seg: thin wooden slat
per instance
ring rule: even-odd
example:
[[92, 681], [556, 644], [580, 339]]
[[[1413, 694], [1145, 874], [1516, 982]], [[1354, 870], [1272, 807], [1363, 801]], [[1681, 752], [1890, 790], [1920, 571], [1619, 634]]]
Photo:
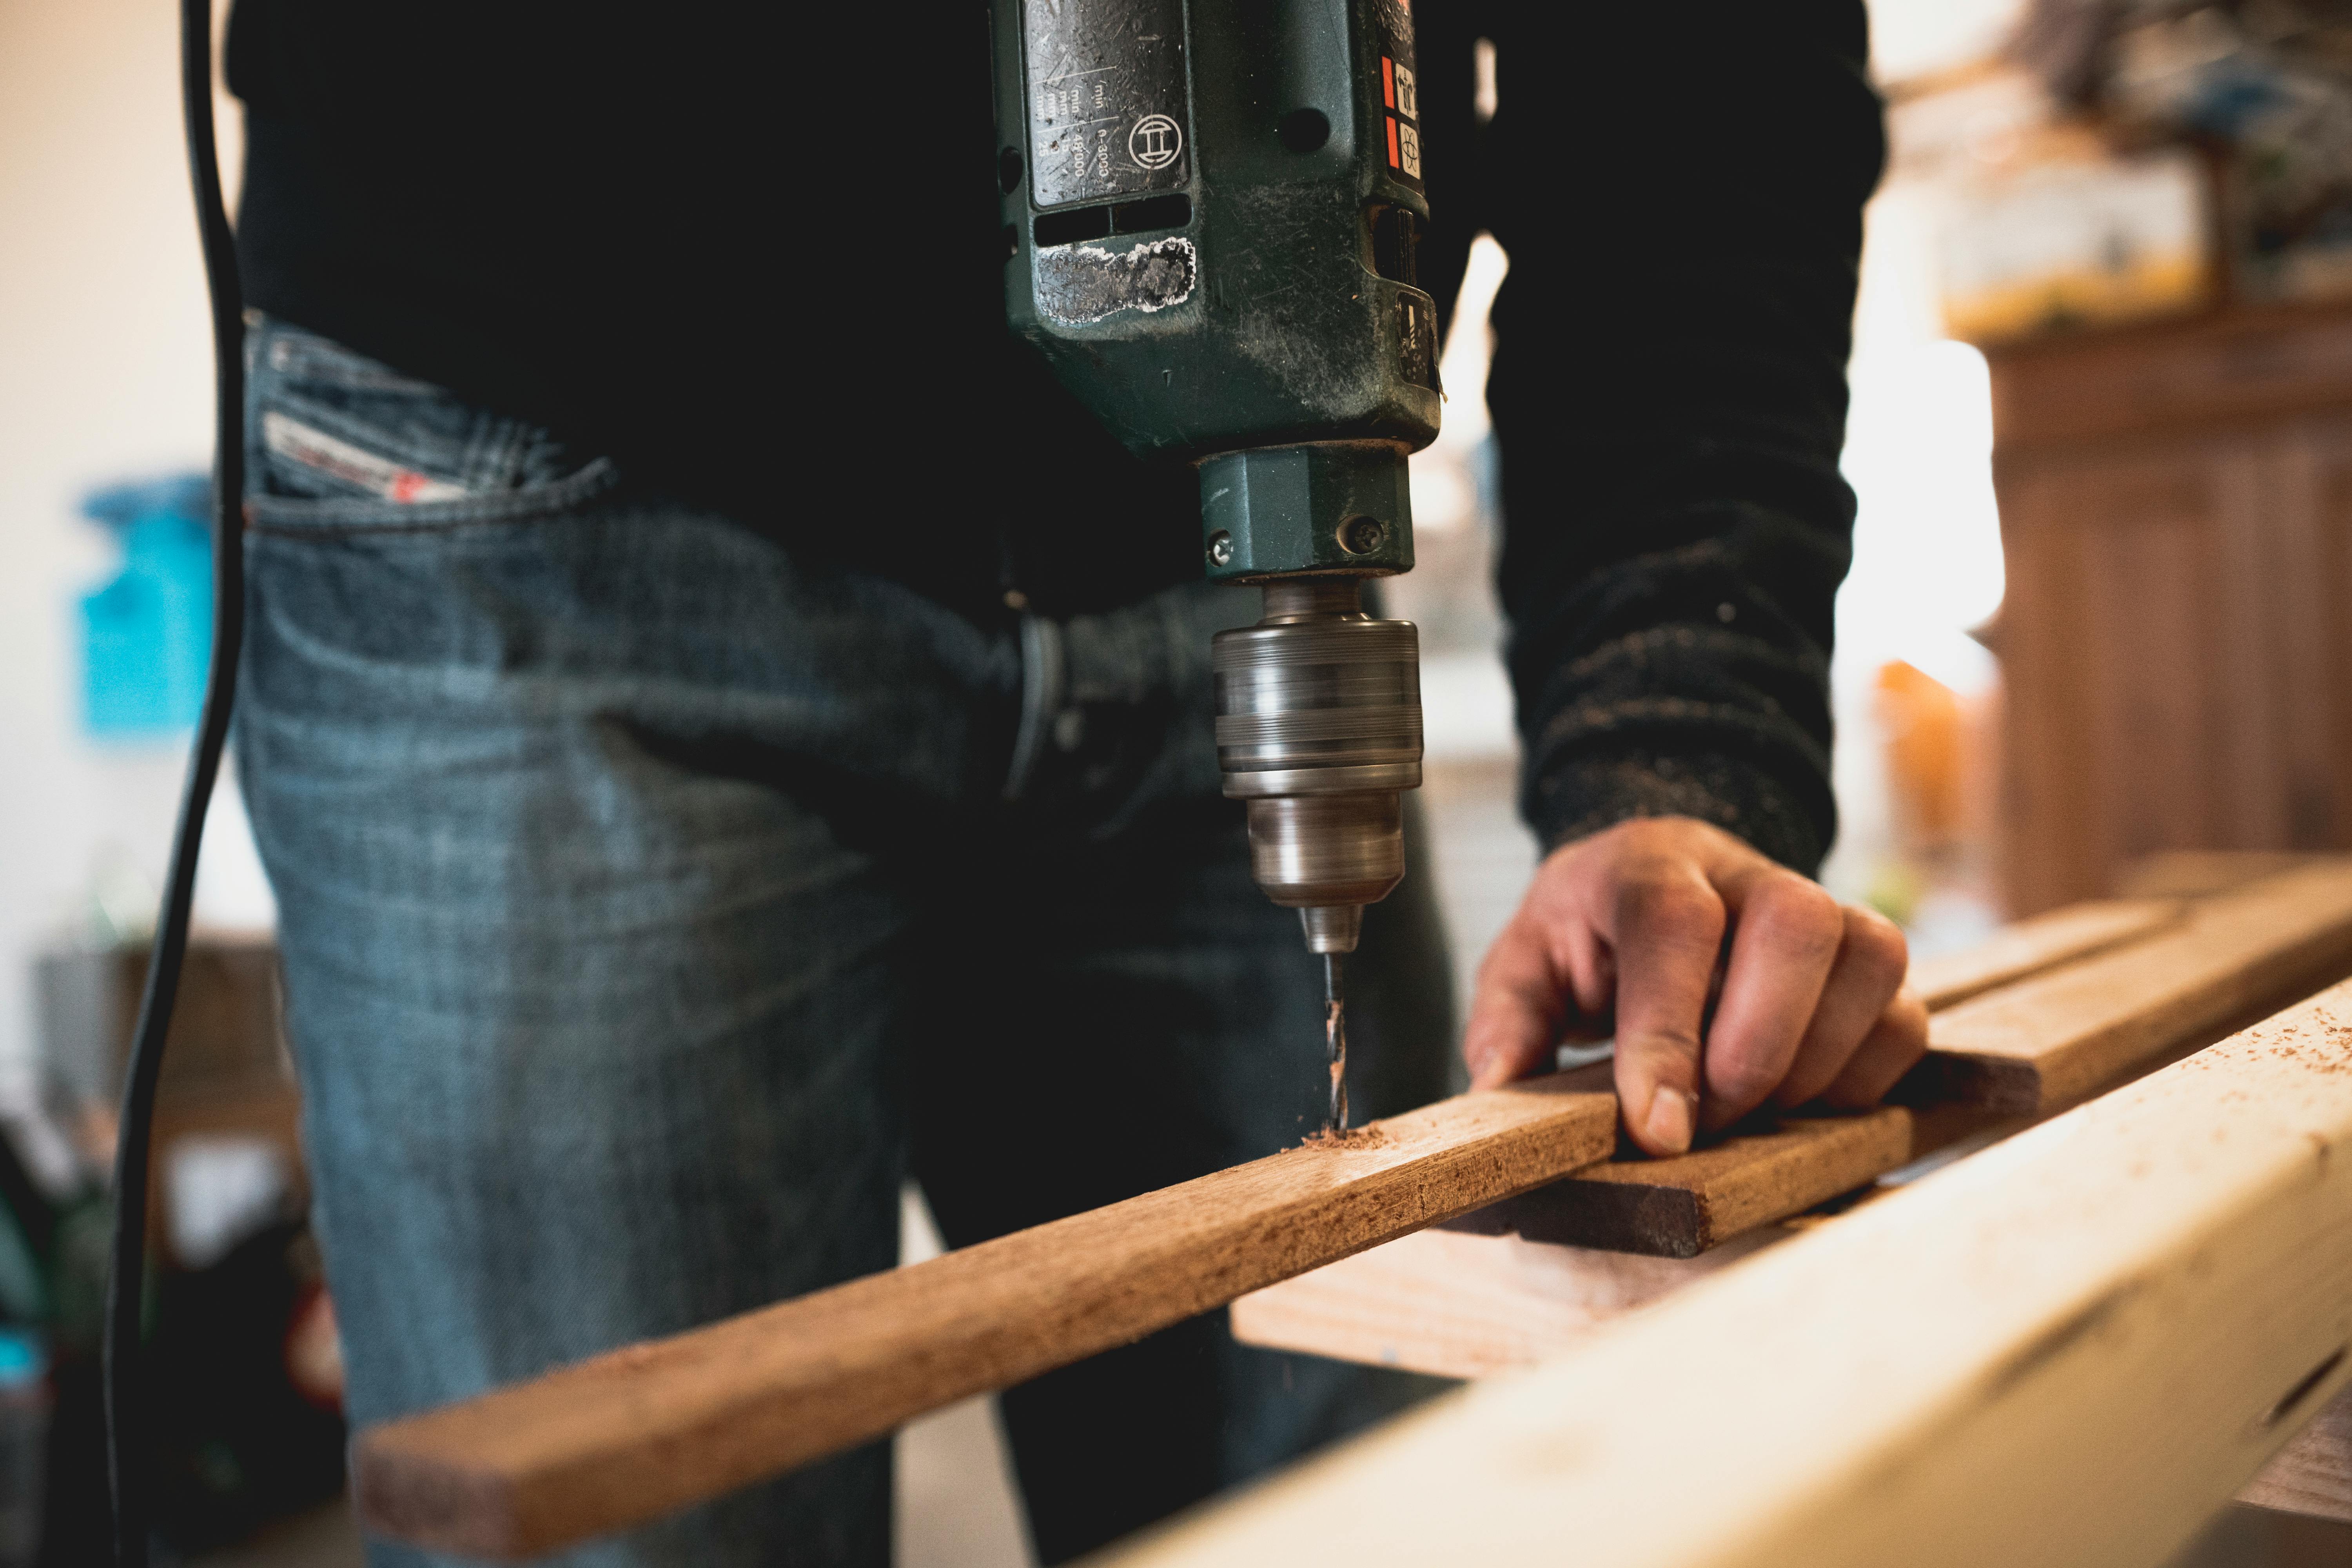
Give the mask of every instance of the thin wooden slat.
[[1453, 1228], [1477, 1234], [1516, 1234], [1528, 1240], [1676, 1258], [1692, 1258], [1742, 1234], [1854, 1189], [1915, 1158], [1914, 1112], [1899, 1106], [1851, 1116], [1780, 1119], [1767, 1131], [1744, 1133], [1674, 1158], [1620, 1157], [1452, 1222]]
[[1474, 1387], [1097, 1561], [1129, 1568], [1344, 1562], [1355, 1568], [1458, 1562], [1504, 1568], [1573, 1560], [1625, 1568], [2147, 1568], [2175, 1551], [2352, 1377], [2352, 985], [2347, 983], [2268, 1022], [1594, 1331], [1582, 1348], [1529, 1373]]
[[2115, 890], [2121, 900], [2196, 898], [2235, 890], [2255, 881], [2326, 860], [2328, 857], [2310, 852], [2247, 850], [2169, 850], [2141, 857], [2125, 863], [2116, 879]]
[[884, 1434], [915, 1415], [1018, 1382], [1155, 1331], [1256, 1289], [1538, 1184], [1601, 1157], [1613, 1143], [1615, 1100], [1553, 1078], [1456, 1098], [1362, 1129], [1341, 1142], [1311, 1145], [673, 1337], [624, 1349], [481, 1397], [372, 1428], [355, 1445], [355, 1490], [363, 1522], [374, 1532], [463, 1555], [526, 1557], [671, 1512]]
[[1966, 1102], [2009, 1114], [2045, 1114], [2079, 1101], [2140, 1062], [2256, 1005], [2336, 978], [2352, 967], [2352, 870], [2337, 860], [2271, 878], [2198, 902], [2176, 930], [1960, 1005], [1931, 1019], [1929, 1058], [1906, 1087], [1906, 1099]]
[[1983, 941], [1959, 951], [1914, 962], [1908, 983], [1930, 1011], [1940, 1010], [1990, 990], [2149, 935], [2181, 920], [2186, 910], [2179, 900], [2171, 899], [2092, 900], [2068, 906], [2005, 926]]

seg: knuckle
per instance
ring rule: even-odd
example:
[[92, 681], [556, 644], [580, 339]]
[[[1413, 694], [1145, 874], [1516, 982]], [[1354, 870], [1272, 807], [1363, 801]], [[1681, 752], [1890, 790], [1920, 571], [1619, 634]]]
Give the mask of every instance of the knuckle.
[[1834, 954], [1846, 939], [1846, 925], [1841, 907], [1824, 889], [1809, 880], [1790, 873], [1775, 880], [1757, 896], [1753, 907], [1754, 917], [1772, 942], [1796, 949], [1806, 958], [1820, 958]]
[[1854, 907], [1843, 910], [1845, 927], [1845, 942], [1855, 962], [1871, 973], [1891, 975], [1898, 978], [1907, 970], [1907, 941], [1899, 927], [1874, 910]]
[[1629, 868], [1616, 888], [1616, 912], [1621, 927], [1630, 926], [1713, 942], [1718, 941], [1726, 915], [1720, 899], [1699, 879], [1677, 863], [1657, 861]]

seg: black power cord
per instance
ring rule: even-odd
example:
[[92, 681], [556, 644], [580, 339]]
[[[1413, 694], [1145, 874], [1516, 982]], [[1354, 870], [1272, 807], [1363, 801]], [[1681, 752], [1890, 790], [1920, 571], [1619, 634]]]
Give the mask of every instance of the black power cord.
[[215, 366], [215, 450], [213, 494], [215, 621], [207, 688], [184, 791], [165, 889], [127, 1068], [114, 1176], [115, 1215], [108, 1290], [103, 1364], [116, 1561], [120, 1568], [143, 1568], [148, 1561], [150, 1456], [145, 1443], [139, 1373], [145, 1274], [150, 1148], [156, 1087], [184, 956], [202, 836], [227, 734], [243, 632], [243, 305], [233, 237], [225, 206], [215, 143], [209, 0], [181, 0], [181, 82], [185, 135], [209, 295]]

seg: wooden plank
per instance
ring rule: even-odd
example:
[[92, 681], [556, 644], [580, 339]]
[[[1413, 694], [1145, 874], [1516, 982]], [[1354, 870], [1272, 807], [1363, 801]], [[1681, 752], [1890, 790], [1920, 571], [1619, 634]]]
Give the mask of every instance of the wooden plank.
[[1958, 1100], [2010, 1114], [2043, 1115], [2079, 1101], [2124, 1072], [2182, 1040], [2253, 1006], [2337, 977], [2352, 967], [2352, 870], [2338, 859], [2268, 879], [2195, 903], [2182, 923], [2172, 931], [1959, 1005], [1930, 1019], [1930, 1057], [1904, 1086], [1907, 1100]]
[[460, 1554], [509, 1559], [532, 1555], [671, 1512], [884, 1434], [915, 1415], [1011, 1384], [1162, 1328], [1244, 1293], [1545, 1181], [1603, 1156], [1613, 1144], [1616, 1102], [1555, 1077], [1457, 1098], [1361, 1129], [1342, 1142], [1307, 1146], [667, 1339], [625, 1348], [481, 1397], [372, 1428], [355, 1445], [355, 1492], [363, 1521], [373, 1532]]
[[1591, 1333], [1584, 1347], [1527, 1374], [1484, 1383], [1097, 1561], [1127, 1568], [1344, 1561], [1355, 1568], [1456, 1562], [1507, 1568], [1577, 1560], [1623, 1568], [2145, 1568], [2173, 1552], [2352, 1376], [2352, 983]]
[[1690, 1258], [1756, 1227], [1786, 1217], [1855, 1188], [1916, 1158], [1913, 1111], [1901, 1107], [1885, 1107], [1860, 1115], [1778, 1118], [1762, 1130], [1742, 1132], [1681, 1156], [1654, 1160], [1635, 1154], [1616, 1158], [1453, 1222], [1454, 1229], [1489, 1235], [1514, 1233], [1528, 1240], [1678, 1258]]
[[1941, 1010], [1985, 992], [2150, 935], [2182, 920], [2185, 910], [2179, 900], [2168, 899], [2091, 900], [2054, 910], [2004, 927], [1968, 949], [1914, 962], [1908, 983], [1930, 1011]]
[[2339, 1394], [2237, 1494], [2239, 1501], [2282, 1511], [2352, 1522], [2352, 1392]]
[[1515, 1235], [1477, 1235], [1441, 1228], [1423, 1230], [1240, 1298], [1232, 1306], [1231, 1331], [1244, 1343], [1470, 1380], [1524, 1369], [1569, 1349], [1589, 1331], [1797, 1232], [1769, 1226], [1690, 1260], [1529, 1242]]
[[2221, 850], [2174, 850], [2148, 854], [2126, 862], [2116, 879], [2116, 890], [2119, 900], [2199, 898], [2238, 889], [2258, 880], [2327, 860], [2328, 857], [2303, 851]]

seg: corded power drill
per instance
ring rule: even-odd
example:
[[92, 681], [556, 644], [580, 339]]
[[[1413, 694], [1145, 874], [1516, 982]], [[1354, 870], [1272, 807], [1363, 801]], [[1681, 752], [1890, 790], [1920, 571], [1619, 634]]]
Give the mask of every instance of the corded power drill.
[[1310, 951], [1324, 955], [1333, 1034], [1333, 1119], [1345, 1126], [1339, 956], [1357, 947], [1363, 906], [1385, 897], [1403, 877], [1401, 792], [1421, 784], [1422, 731], [1415, 626], [1367, 615], [1362, 584], [1413, 564], [1406, 457], [1435, 437], [1440, 416], [1435, 302], [1416, 283], [1416, 252], [1426, 224], [1412, 23], [1407, 0], [995, 0], [992, 25], [1008, 318], [1067, 386], [1137, 456], [1192, 462], [1201, 478], [1203, 558], [1211, 579], [1264, 589], [1263, 619], [1213, 639], [1216, 736], [1225, 795], [1245, 800], [1255, 879], [1276, 904], [1299, 910]]

